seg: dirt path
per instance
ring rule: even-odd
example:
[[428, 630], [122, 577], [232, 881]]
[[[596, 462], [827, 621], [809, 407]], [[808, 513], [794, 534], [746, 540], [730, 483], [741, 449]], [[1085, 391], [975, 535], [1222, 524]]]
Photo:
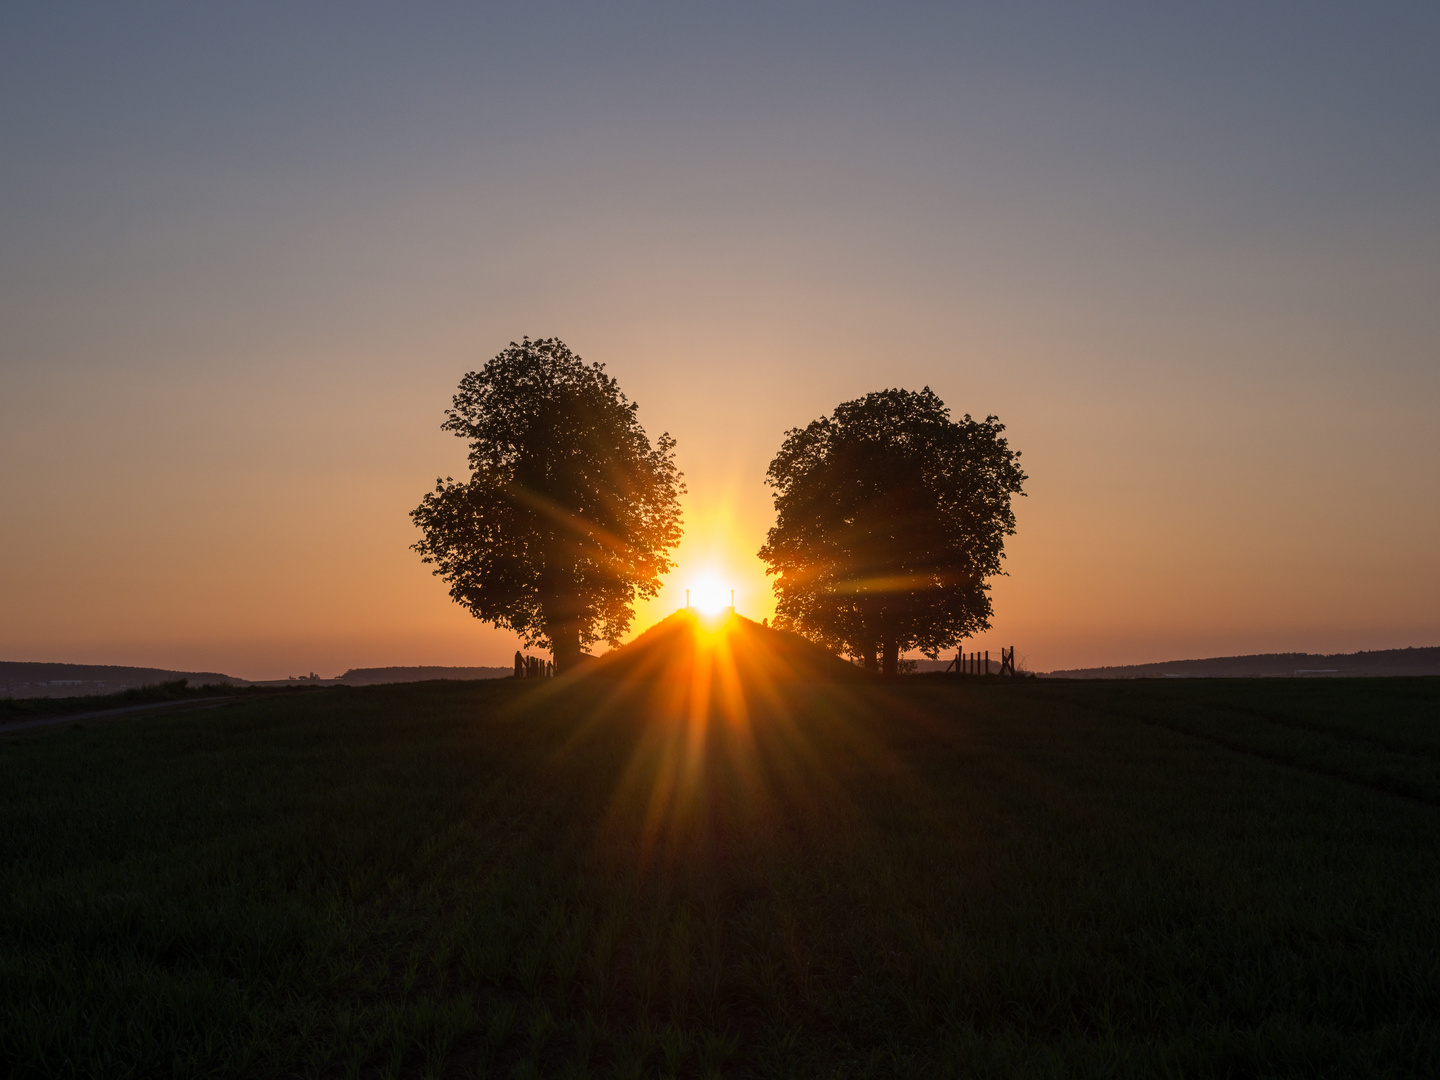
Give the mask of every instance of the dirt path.
[[0, 722], [0, 736], [40, 728], [89, 720], [103, 720], [140, 712], [173, 711], [189, 708], [200, 709], [215, 708], [235, 700], [232, 696], [217, 696], [137, 705], [101, 710], [52, 716], [12, 722]]

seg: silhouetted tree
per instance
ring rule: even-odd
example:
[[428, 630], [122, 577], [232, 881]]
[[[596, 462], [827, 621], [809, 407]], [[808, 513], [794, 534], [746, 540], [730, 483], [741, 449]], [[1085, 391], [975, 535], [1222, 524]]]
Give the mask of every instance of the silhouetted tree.
[[918, 648], [930, 656], [989, 626], [991, 606], [986, 579], [1002, 572], [1004, 538], [1016, 531], [1011, 502], [1026, 479], [996, 417], [952, 421], [945, 405], [928, 387], [919, 393], [894, 388], [839, 405], [832, 415], [790, 432], [768, 470], [767, 483], [775, 489], [776, 522], [759, 554], [776, 579], [777, 625], [790, 627], [876, 668], [877, 651], [885, 674], [895, 674], [900, 652]]
[[599, 364], [586, 364], [558, 339], [523, 339], [463, 378], [442, 428], [469, 441], [470, 481], [442, 480], [411, 514], [424, 536], [413, 548], [449, 583], [451, 596], [480, 619], [518, 632], [527, 642], [552, 649], [558, 673], [571, 669], [586, 646], [603, 639], [614, 645], [630, 626], [635, 599], [652, 597], [672, 563], [667, 554], [682, 535], [678, 496], [685, 491], [674, 458], [674, 439], [663, 433], [653, 446], [636, 418], [637, 408]]

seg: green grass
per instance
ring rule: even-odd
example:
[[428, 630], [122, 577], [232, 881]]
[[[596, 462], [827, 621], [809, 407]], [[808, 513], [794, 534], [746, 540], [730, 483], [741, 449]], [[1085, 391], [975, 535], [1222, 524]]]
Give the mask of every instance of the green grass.
[[244, 701], [217, 711], [125, 719], [0, 742], [0, 1064], [14, 1076], [876, 1076], [1408, 1076], [1440, 1073], [1440, 682], [1425, 680], [1067, 683], [915, 679], [884, 687], [795, 686], [752, 698], [747, 725], [718, 717], [698, 736], [669, 690], [501, 681], [332, 690]]

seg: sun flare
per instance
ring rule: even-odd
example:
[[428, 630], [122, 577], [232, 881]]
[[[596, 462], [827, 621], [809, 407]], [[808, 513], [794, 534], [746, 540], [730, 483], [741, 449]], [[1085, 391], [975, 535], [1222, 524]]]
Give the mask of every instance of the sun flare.
[[731, 591], [725, 588], [718, 578], [712, 575], [705, 575], [688, 589], [689, 606], [705, 615], [718, 615], [731, 605]]

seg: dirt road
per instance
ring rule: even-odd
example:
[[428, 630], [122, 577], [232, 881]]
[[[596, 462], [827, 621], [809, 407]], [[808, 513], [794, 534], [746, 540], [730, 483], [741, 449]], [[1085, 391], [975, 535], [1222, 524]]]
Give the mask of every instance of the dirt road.
[[234, 700], [230, 695], [128, 706], [117, 708], [52, 716], [11, 722], [0, 722], [0, 736], [83, 721], [102, 720], [143, 712], [178, 711], [219, 707]]

